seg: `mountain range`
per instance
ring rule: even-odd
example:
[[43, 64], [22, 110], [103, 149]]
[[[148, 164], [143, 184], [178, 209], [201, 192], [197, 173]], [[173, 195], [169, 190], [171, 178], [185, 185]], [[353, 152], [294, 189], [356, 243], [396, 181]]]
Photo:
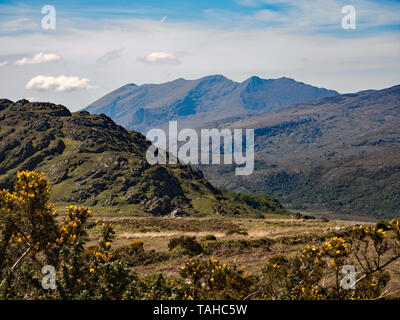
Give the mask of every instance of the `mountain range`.
[[312, 99], [337, 95], [336, 91], [319, 88], [287, 78], [271, 79], [264, 79], [254, 76], [240, 83], [231, 80], [221, 75], [213, 75], [194, 80], [178, 79], [170, 82], [159, 84], [146, 84], [138, 86], [134, 84], [128, 84], [108, 94], [87, 106], [85, 110], [98, 114], [103, 113], [110, 117], [117, 123], [128, 129], [146, 133], [149, 129], [156, 128], [166, 129], [170, 120], [177, 120], [180, 127], [199, 128], [206, 123], [212, 120], [220, 120], [235, 117], [246, 117], [270, 110], [274, 110]]
[[[400, 215], [400, 85], [381, 90], [370, 90], [349, 94], [339, 94], [334, 91], [314, 87], [286, 78], [267, 80], [253, 77], [241, 83], [234, 82], [222, 76], [211, 76], [196, 80], [179, 79], [165, 84], [136, 86], [127, 85], [105, 96], [87, 108], [98, 115], [83, 111], [72, 113], [64, 106], [46, 102], [12, 101], [0, 98], [0, 188], [12, 188], [17, 170], [45, 171], [52, 182], [52, 200], [58, 205], [77, 203], [89, 205], [99, 212], [140, 215], [145, 214], [164, 216], [223, 214], [259, 215], [263, 212], [275, 212], [284, 210], [277, 200], [292, 208], [339, 214], [343, 216], [369, 216], [377, 218], [390, 218]], [[175, 165], [148, 165], [145, 154], [150, 144], [141, 133], [126, 128], [133, 127], [144, 132], [153, 126], [167, 126], [169, 120], [178, 120], [180, 125], [196, 128], [253, 128], [255, 132], [255, 171], [249, 176], [236, 176], [234, 165], [201, 165], [193, 167], [179, 163]], [[241, 196], [233, 195], [232, 191], [249, 193]]]
[[350, 94], [340, 94], [335, 91], [315, 87], [287, 78], [267, 80], [256, 77], [252, 77], [241, 83], [232, 81], [223, 76], [217, 75], [194, 80], [178, 79], [169, 83], [137, 86], [131, 83], [108, 94], [88, 106], [87, 110], [97, 113], [105, 113], [122, 126], [144, 132], [151, 128], [166, 128], [169, 120], [177, 120], [180, 127], [201, 128], [255, 128], [255, 172], [249, 176], [237, 177], [234, 173], [234, 166], [226, 165], [210, 166], [198, 166], [213, 184], [230, 190], [271, 195], [293, 208], [336, 213], [353, 216], [395, 217], [400, 211], [400, 86], [379, 90], [367, 90]]
[[267, 112], [241, 120], [209, 123], [208, 127], [233, 128], [255, 128], [255, 172], [249, 176], [236, 177], [233, 173], [234, 168], [227, 166], [201, 166], [206, 175], [215, 185], [233, 190], [247, 190], [254, 193], [267, 193], [296, 208], [324, 210], [351, 215], [371, 215], [377, 217], [394, 217], [400, 215], [400, 85], [386, 89], [339, 95], [310, 101], [279, 110]]

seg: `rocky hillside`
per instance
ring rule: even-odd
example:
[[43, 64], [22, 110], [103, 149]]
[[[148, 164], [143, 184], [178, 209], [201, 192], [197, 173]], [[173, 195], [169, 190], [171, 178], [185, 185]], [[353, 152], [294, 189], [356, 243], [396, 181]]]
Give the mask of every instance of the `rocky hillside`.
[[247, 189], [252, 192], [265, 192], [297, 208], [333, 211], [351, 215], [370, 215], [378, 218], [399, 216], [400, 212], [400, 85], [383, 90], [341, 95], [311, 101], [280, 110], [264, 113], [257, 116], [237, 121], [209, 123], [209, 127], [255, 128], [256, 155], [255, 172], [249, 177], [234, 177], [232, 167], [202, 167], [205, 174], [216, 185], [235, 190]]
[[89, 105], [86, 109], [92, 113], [104, 113], [112, 118], [116, 122], [126, 128], [145, 133], [152, 128], [166, 128], [169, 120], [178, 120], [178, 125], [184, 127], [201, 128], [204, 123], [215, 120], [253, 115], [270, 110], [274, 110], [308, 100], [336, 95], [337, 91], [314, 87], [288, 78], [270, 79], [263, 79], [254, 76], [241, 83], [235, 82], [221, 75], [214, 75], [195, 80], [178, 79], [167, 83], [142, 85], [128, 84], [110, 93]]
[[71, 114], [64, 106], [40, 102], [31, 103], [25, 100], [14, 102], [1, 98], [0, 103], [0, 188], [11, 188], [15, 181], [16, 172], [25, 169], [45, 172], [52, 182], [52, 201], [61, 206], [67, 203], [85, 204], [95, 208], [95, 212], [111, 214], [132, 215], [149, 214], [159, 216], [169, 215], [174, 216], [186, 215], [231, 214], [258, 215], [263, 211], [278, 211], [282, 208], [277, 201], [264, 197], [262, 210], [254, 210], [245, 203], [232, 201], [230, 196], [213, 187], [203, 176], [202, 172], [185, 165], [150, 166], [144, 157], [149, 144], [140, 133], [129, 131], [118, 125], [105, 115], [92, 115], [85, 111]]

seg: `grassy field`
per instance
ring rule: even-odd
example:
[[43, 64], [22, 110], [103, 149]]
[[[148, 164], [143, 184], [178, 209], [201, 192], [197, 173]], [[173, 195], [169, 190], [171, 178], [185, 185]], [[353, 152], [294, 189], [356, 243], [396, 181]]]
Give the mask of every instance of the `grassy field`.
[[[370, 222], [314, 219], [310, 220], [295, 219], [289, 215], [270, 215], [263, 219], [247, 219], [222, 217], [194, 218], [184, 218], [104, 217], [98, 218], [99, 224], [106, 223], [112, 223], [116, 232], [116, 237], [113, 244], [114, 248], [131, 244], [136, 240], [143, 241], [145, 251], [153, 253], [150, 257], [138, 262], [133, 268], [137, 273], [144, 275], [162, 273], [166, 276], [174, 277], [179, 275], [179, 269], [190, 257], [180, 252], [171, 251], [168, 246], [171, 239], [183, 236], [190, 236], [195, 237], [205, 250], [201, 255], [216, 258], [229, 265], [246, 266], [249, 273], [258, 275], [262, 274], [262, 269], [271, 258], [278, 255], [293, 256], [297, 255], [308, 245], [320, 247], [326, 241], [335, 236], [340, 236], [345, 229], [356, 225], [374, 225]], [[390, 292], [396, 293], [390, 297], [398, 299], [400, 295], [400, 261], [396, 261], [387, 269], [391, 275], [390, 286]], [[91, 243], [95, 244], [100, 236], [100, 225], [91, 232]], [[217, 240], [205, 240], [206, 236], [214, 235]], [[358, 268], [357, 262], [354, 261], [353, 265]]]
[[[112, 223], [116, 232], [116, 236], [113, 246], [118, 247], [130, 244], [136, 240], [142, 240], [146, 251], [154, 250], [160, 253], [169, 253], [168, 244], [170, 239], [182, 236], [192, 236], [205, 247], [209, 249], [205, 255], [212, 256], [218, 258], [226, 263], [241, 266], [245, 265], [250, 272], [259, 273], [263, 265], [273, 256], [279, 254], [291, 255], [299, 253], [307, 244], [321, 245], [328, 238], [337, 234], [346, 227], [361, 223], [354, 221], [326, 221], [318, 219], [312, 220], [294, 219], [287, 215], [271, 215], [263, 219], [248, 219], [217, 217], [213, 218], [183, 218], [105, 217], [98, 218], [99, 224], [106, 223]], [[178, 274], [179, 267], [189, 258], [183, 255], [171, 255], [170, 258], [153, 263], [149, 262], [136, 266], [134, 270], [145, 274], [159, 272], [173, 276]], [[100, 236], [100, 225], [91, 232], [91, 244], [97, 242]], [[217, 240], [204, 240], [207, 235], [214, 235]]]

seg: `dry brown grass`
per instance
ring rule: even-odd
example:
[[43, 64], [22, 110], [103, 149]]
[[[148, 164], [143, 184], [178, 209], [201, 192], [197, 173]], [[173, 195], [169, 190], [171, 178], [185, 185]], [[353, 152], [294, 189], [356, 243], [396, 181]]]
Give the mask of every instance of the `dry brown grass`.
[[[119, 247], [131, 243], [135, 240], [143, 240], [145, 250], [155, 250], [159, 252], [168, 252], [168, 243], [170, 239], [183, 236], [195, 236], [196, 240], [204, 244], [201, 239], [207, 235], [214, 235], [218, 240], [210, 242], [214, 245], [207, 254], [220, 260], [227, 264], [241, 266], [245, 265], [250, 273], [260, 274], [262, 269], [271, 258], [279, 254], [290, 256], [297, 255], [307, 244], [320, 246], [328, 239], [348, 227], [360, 224], [370, 224], [370, 222], [350, 221], [344, 221], [336, 220], [327, 222], [319, 219], [313, 220], [298, 220], [282, 216], [276, 216], [265, 219], [246, 219], [221, 217], [215, 218], [143, 218], [134, 217], [130, 218], [102, 217], [99, 223], [113, 223], [116, 233], [116, 238], [113, 245]], [[177, 255], [166, 260], [147, 265], [134, 266], [135, 271], [142, 275], [162, 272], [166, 276], [178, 276], [180, 266], [184, 265], [189, 257]], [[247, 247], [243, 248], [226, 245], [230, 241], [240, 240], [253, 241], [258, 239], [271, 239], [271, 244], [259, 247]], [[391, 288], [393, 292], [400, 289], [400, 261], [390, 266], [389, 271], [392, 275]], [[98, 242], [100, 226], [91, 233], [91, 243]], [[241, 230], [242, 234], [228, 232], [233, 230]]]
[[[114, 225], [117, 236], [113, 245], [117, 247], [128, 244], [137, 239], [143, 240], [146, 250], [156, 250], [160, 252], [168, 251], [168, 243], [171, 238], [183, 236], [195, 236], [198, 241], [203, 237], [210, 234], [216, 236], [218, 242], [243, 239], [252, 240], [266, 238], [274, 240], [274, 244], [267, 248], [248, 248], [241, 250], [222, 246], [211, 253], [227, 263], [247, 266], [249, 270], [259, 272], [266, 261], [276, 254], [293, 254], [298, 252], [305, 244], [309, 243], [308, 239], [316, 235], [337, 231], [348, 226], [354, 225], [360, 222], [343, 221], [301, 220], [292, 219], [285, 217], [279, 219], [275, 218], [259, 219], [217, 218], [142, 218], [135, 217], [131, 218], [102, 217], [99, 223], [110, 223]], [[179, 266], [187, 259], [183, 257], [182, 259], [175, 258], [155, 265], [150, 265], [136, 269], [145, 273], [162, 272], [177, 275]], [[99, 237], [99, 227], [93, 231], [90, 242], [95, 243]], [[231, 230], [241, 230], [247, 232], [247, 236], [239, 233], [226, 234]], [[285, 238], [289, 242], [294, 240], [299, 243], [284, 243]]]

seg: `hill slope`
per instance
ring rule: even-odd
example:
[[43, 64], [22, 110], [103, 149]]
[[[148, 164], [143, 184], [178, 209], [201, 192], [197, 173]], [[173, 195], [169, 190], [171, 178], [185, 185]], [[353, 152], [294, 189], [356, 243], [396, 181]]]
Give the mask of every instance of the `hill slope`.
[[[26, 100], [14, 102], [0, 98], [0, 188], [12, 188], [17, 170], [27, 170], [44, 171], [52, 182], [52, 200], [58, 204], [71, 203], [80, 203], [95, 207], [95, 211], [128, 215], [150, 214], [155, 215], [203, 215], [216, 213], [223, 214], [260, 214], [243, 203], [235, 202], [215, 188], [204, 178], [202, 172], [182, 164], [163, 166], [158, 165], [150, 166], [145, 159], [145, 153], [150, 143], [140, 133], [129, 131], [117, 125], [105, 115], [92, 115], [85, 111], [71, 114], [68, 109], [60, 105], [39, 102], [31, 103]], [[277, 201], [265, 197], [263, 210], [271, 212], [282, 209]]]
[[104, 113], [110, 117], [116, 122], [126, 128], [146, 133], [150, 128], [165, 128], [170, 120], [178, 120], [179, 125], [183, 127], [201, 128], [203, 124], [209, 121], [235, 117], [254, 115], [264, 111], [277, 109], [301, 102], [317, 98], [336, 95], [335, 91], [314, 87], [288, 78], [270, 79], [266, 80], [256, 77], [252, 77], [241, 83], [235, 82], [221, 75], [214, 75], [195, 80], [178, 79], [167, 83], [159, 84], [149, 84], [138, 86], [131, 84], [126, 85], [110, 93], [89, 105], [86, 110], [92, 113]]
[[356, 215], [372, 215], [376, 217], [392, 217], [400, 215], [400, 85], [388, 89], [335, 96], [311, 101], [280, 110], [268, 112], [244, 120], [209, 123], [208, 127], [254, 128], [256, 155], [255, 172], [249, 177], [237, 177], [233, 175], [233, 167], [201, 167], [206, 175], [214, 184], [234, 190], [242, 190], [243, 187], [253, 192], [265, 192], [297, 208], [322, 209]]

